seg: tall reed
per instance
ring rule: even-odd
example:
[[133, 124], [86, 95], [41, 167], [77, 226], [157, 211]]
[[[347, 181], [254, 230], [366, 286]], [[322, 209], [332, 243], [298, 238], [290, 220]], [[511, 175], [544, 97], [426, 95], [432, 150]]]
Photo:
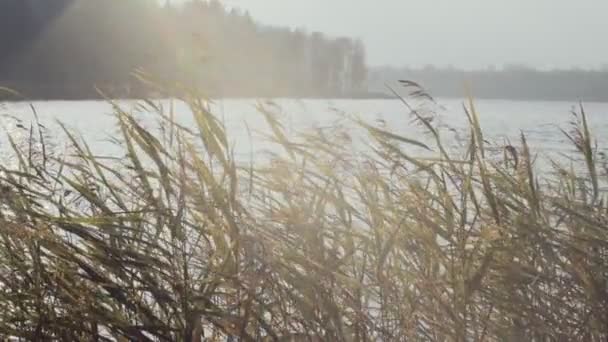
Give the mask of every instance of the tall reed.
[[[273, 141], [286, 152], [276, 154], [271, 163], [238, 164], [224, 127], [209, 109], [208, 101], [195, 92], [181, 91], [194, 117], [195, 127], [180, 126], [172, 109], [144, 100], [140, 104], [158, 117], [160, 133], [147, 129], [131, 114], [114, 103], [122, 159], [94, 155], [86, 141], [66, 128], [63, 133], [70, 143], [70, 153], [55, 153], [40, 125], [32, 124], [26, 143], [11, 139], [16, 165], [0, 167], [0, 336], [24, 340], [243, 341], [605, 341], [608, 337], [608, 210], [605, 197], [606, 165], [593, 139], [583, 107], [577, 114], [572, 131], [564, 132], [579, 152], [575, 167], [554, 160], [551, 173], [537, 170], [534, 152], [523, 134], [517, 146], [504, 146], [504, 158], [490, 154], [473, 100], [465, 105], [469, 126], [467, 147], [454, 151], [429, 116], [409, 106], [412, 117], [428, 135], [423, 142], [359, 121], [355, 122], [365, 131], [369, 149], [355, 149], [346, 129], [337, 127], [330, 138], [325, 132], [304, 132], [296, 137], [288, 135], [270, 109], [260, 107]], [[413, 82], [403, 82], [414, 97], [431, 98]]]

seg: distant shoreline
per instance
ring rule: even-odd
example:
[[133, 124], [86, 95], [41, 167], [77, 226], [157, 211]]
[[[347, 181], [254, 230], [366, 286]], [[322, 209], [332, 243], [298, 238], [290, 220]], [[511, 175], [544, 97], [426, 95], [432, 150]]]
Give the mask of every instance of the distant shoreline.
[[[608, 102], [608, 70], [558, 70], [544, 71], [522, 67], [510, 67], [500, 70], [474, 70], [470, 71], [446, 68], [439, 68], [431, 67], [420, 69], [387, 67], [372, 69], [368, 75], [367, 86], [370, 91], [384, 92], [387, 83], [395, 89], [403, 89], [400, 80], [414, 81], [433, 97], [466, 97], [468, 89], [476, 99], [498, 99], [528, 101]], [[404, 89], [401, 93], [406, 94], [409, 89]], [[411, 87], [409, 91], [416, 90]]]
[[[348, 97], [344, 96], [308, 97], [284, 97], [286, 96], [272, 97], [240, 96], [210, 97], [211, 100], [259, 100], [272, 99], [304, 101], [309, 100], [317, 101], [324, 100], [328, 101], [337, 100], [367, 101], [374, 100], [401, 101], [398, 97], [387, 95], [385, 96], [370, 96]], [[573, 99], [560, 99], [550, 98], [552, 99], [510, 98], [484, 97], [474, 96], [474, 100], [497, 101], [526, 102], [560, 102], [576, 104], [577, 103], [608, 103], [608, 100], [593, 100], [587, 99], [583, 100]], [[94, 98], [37, 98], [7, 99], [0, 98], [0, 104], [5, 103], [19, 103], [42, 102], [67, 102], [104, 101], [105, 99], [100, 97]], [[164, 100], [170, 97], [160, 97], [112, 97], [112, 100], [125, 101], [136, 101], [144, 99]], [[465, 101], [466, 97], [448, 96], [436, 96], [435, 99], [444, 100], [460, 100]]]
[[[103, 100], [107, 97], [91, 92], [83, 97], [82, 94], [70, 96], [68, 92], [64, 93], [59, 91], [51, 95], [35, 91], [24, 91], [4, 85], [0, 81], [0, 102], [48, 101], [90, 101]], [[249, 94], [245, 95], [230, 95], [220, 96], [211, 94], [208, 98], [215, 99], [266, 99], [281, 98], [288, 99], [333, 100], [341, 99], [348, 100], [388, 100], [395, 99], [395, 95], [376, 92], [363, 92], [359, 93], [334, 94], [320, 95], [286, 95], [282, 94], [270, 95], [253, 95]], [[106, 93], [106, 96], [116, 100], [153, 99], [176, 97], [169, 94], [160, 94], [152, 92], [142, 91], [137, 91], [127, 95], [118, 93], [116, 94]], [[37, 93], [33, 95], [26, 95], [28, 94]], [[12, 89], [17, 89], [13, 93]]]
[[[302, 95], [286, 96], [283, 94], [277, 94], [272, 96], [247, 94], [243, 95], [209, 96], [213, 100], [260, 99], [280, 99], [303, 100], [400, 100], [394, 94], [378, 92], [362, 92], [360, 93], [317, 95]], [[27, 96], [18, 91], [14, 94], [9, 91], [11, 88], [4, 85], [0, 81], [0, 103], [33, 102], [72, 101], [102, 101], [106, 98], [100, 95], [78, 96], [71, 96], [63, 94], [59, 91], [52, 96], [48, 95]], [[550, 97], [504, 96], [477, 94], [473, 92], [473, 97], [478, 100], [505, 101], [555, 102], [569, 102], [576, 103], [581, 102], [604, 103], [608, 102], [608, 99], [586, 97], [588, 98], [560, 97]], [[172, 97], [167, 94], [148, 94], [144, 91], [133, 95], [126, 95], [110, 94], [109, 97], [115, 100], [165, 99]], [[445, 94], [431, 91], [430, 94], [433, 98], [442, 99], [466, 99], [465, 95]], [[406, 90], [401, 93], [404, 98], [408, 98]]]

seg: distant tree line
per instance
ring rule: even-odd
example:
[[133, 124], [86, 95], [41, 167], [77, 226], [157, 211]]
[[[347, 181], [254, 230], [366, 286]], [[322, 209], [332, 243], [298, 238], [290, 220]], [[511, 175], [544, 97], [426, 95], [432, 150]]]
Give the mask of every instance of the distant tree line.
[[135, 70], [144, 70], [163, 80], [201, 87], [216, 96], [345, 96], [364, 92], [367, 73], [365, 48], [361, 41], [344, 37], [332, 38], [318, 32], [310, 33], [303, 30], [265, 26], [253, 20], [249, 14], [236, 9], [228, 9], [218, 0], [193, 0], [177, 5], [147, 0], [4, 0], [0, 2], [0, 86], [11, 87], [31, 97], [44, 98], [80, 98], [97, 96], [96, 86], [114, 96], [134, 96], [148, 93], [130, 74]]
[[467, 88], [471, 89], [472, 95], [478, 98], [501, 99], [536, 100], [597, 101], [608, 101], [608, 70], [582, 70], [578, 69], [542, 71], [520, 65], [510, 65], [501, 69], [493, 68], [488, 68], [484, 70], [466, 71], [453, 68], [440, 68], [429, 66], [422, 68], [399, 68], [383, 67], [370, 70], [369, 78], [370, 90], [377, 91], [387, 91], [386, 86], [403, 79], [417, 82], [427, 89], [433, 96], [444, 97], [461, 97], [466, 96]]

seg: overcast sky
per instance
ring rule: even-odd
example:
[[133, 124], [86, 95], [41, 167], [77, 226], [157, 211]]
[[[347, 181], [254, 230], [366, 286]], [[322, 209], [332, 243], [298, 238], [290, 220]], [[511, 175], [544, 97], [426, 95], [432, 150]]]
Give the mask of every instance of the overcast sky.
[[367, 45], [370, 65], [450, 65], [466, 68], [478, 68], [492, 65], [501, 66], [505, 64], [521, 63], [540, 68], [598, 67], [608, 63], [608, 0], [225, 0], [226, 4], [248, 9], [254, 18], [261, 22], [275, 25], [301, 27], [334, 35], [344, 35], [362, 38]]

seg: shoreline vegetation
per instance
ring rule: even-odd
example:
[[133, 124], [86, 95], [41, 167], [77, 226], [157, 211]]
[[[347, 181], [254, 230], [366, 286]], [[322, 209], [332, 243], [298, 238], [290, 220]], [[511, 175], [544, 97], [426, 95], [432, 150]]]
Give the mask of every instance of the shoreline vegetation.
[[[158, 128], [147, 130], [126, 110], [115, 104], [115, 118], [119, 133], [115, 138], [125, 157], [114, 159], [93, 155], [87, 143], [66, 128], [63, 133], [70, 142], [67, 152], [53, 148], [54, 135], [33, 121], [25, 140], [10, 136], [13, 163], [0, 164], [0, 339], [86, 341], [403, 341], [605, 341], [608, 337], [608, 236], [607, 161], [594, 139], [583, 107], [573, 114], [570, 128], [563, 131], [578, 154], [565, 164], [549, 163], [550, 169], [539, 170], [535, 162], [539, 157], [522, 133], [520, 141], [504, 147], [487, 141], [473, 100], [466, 101], [464, 112], [470, 124], [465, 146], [453, 150], [447, 130], [434, 126], [433, 113], [418, 110], [414, 103], [433, 99], [413, 82], [403, 82], [403, 103], [426, 136], [421, 141], [348, 117], [365, 132], [370, 149], [355, 152], [346, 126], [326, 130], [287, 135], [272, 108], [259, 104], [260, 119], [266, 121], [268, 138], [285, 152], [273, 154], [272, 163], [236, 162], [227, 135], [200, 92], [179, 90], [174, 97], [188, 104], [197, 125], [185, 127], [174, 121], [173, 106], [160, 107], [151, 99], [140, 103], [158, 118]], [[423, 158], [413, 154], [422, 149], [427, 152]]]
[[185, 84], [193, 88], [204, 89], [214, 96], [244, 96], [267, 97], [296, 96], [319, 96], [349, 94], [366, 94], [365, 81], [367, 73], [366, 50], [361, 40], [345, 37], [333, 37], [317, 32], [264, 25], [257, 22], [246, 12], [225, 7], [219, 0], [204, 1], [196, 0], [173, 2], [142, 0], [119, 1], [59, 0], [5, 0], [0, 2], [0, 86], [13, 89], [31, 98], [72, 99], [97, 98], [96, 86], [113, 97], [135, 96], [144, 98], [150, 95], [149, 89], [131, 78], [133, 70], [141, 70], [158, 76], [163, 82]]

